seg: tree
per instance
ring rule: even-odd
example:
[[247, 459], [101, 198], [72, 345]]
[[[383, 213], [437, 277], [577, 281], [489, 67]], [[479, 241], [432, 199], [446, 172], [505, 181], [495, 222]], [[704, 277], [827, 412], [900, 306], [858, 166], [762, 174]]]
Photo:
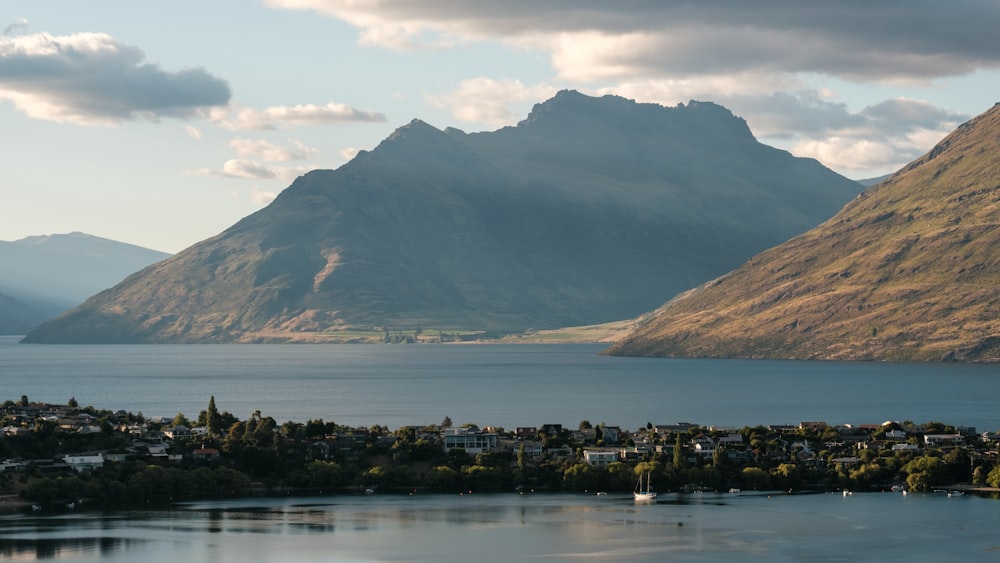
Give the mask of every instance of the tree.
[[183, 413], [178, 412], [174, 418], [172, 422], [172, 426], [190, 426], [190, 423]]
[[20, 399], [17, 404], [17, 406], [22, 407], [26, 407], [30, 405], [27, 395], [22, 395]]
[[207, 432], [210, 436], [218, 435], [222, 429], [222, 418], [216, 406], [214, 395], [211, 395], [209, 401], [206, 414], [206, 424], [205, 424]]
[[583, 419], [585, 420], [581, 420], [578, 426], [579, 431], [580, 430], [591, 429], [592, 425], [589, 420]]
[[450, 417], [446, 416], [445, 416], [441, 423], [441, 427], [446, 428], [450, 428], [452, 425], [452, 421]]
[[988, 474], [985, 481], [988, 486], [996, 488], [1000, 488], [1000, 464], [991, 470]]
[[907, 474], [906, 480], [909, 488], [914, 491], [925, 491], [929, 490], [933, 487], [943, 485], [949, 476], [947, 465], [939, 458], [931, 456], [923, 456], [914, 459], [903, 466], [902, 471]]
[[67, 403], [67, 406], [71, 408], [76, 408], [79, 406], [77, 401], [75, 397], [71, 397]]
[[682, 437], [682, 433], [677, 433], [673, 454], [673, 464], [676, 469], [683, 469], [686, 465]]

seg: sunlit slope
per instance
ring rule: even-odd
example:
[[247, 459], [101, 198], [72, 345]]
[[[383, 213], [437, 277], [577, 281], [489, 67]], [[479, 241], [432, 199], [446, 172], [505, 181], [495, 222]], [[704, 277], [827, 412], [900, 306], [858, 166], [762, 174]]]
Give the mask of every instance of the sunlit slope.
[[853, 201], [833, 218], [806, 233], [758, 255], [735, 270], [669, 301], [647, 322], [608, 351], [619, 355], [908, 361], [1000, 361], [1000, 107], [996, 106], [960, 127], [928, 153]]

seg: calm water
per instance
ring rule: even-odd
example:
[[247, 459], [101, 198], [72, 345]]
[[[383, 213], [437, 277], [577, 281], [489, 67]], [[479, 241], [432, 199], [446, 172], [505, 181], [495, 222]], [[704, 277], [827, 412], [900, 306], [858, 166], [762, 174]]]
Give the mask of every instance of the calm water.
[[[1000, 366], [982, 365], [630, 359], [599, 356], [600, 345], [453, 345], [27, 346], [0, 338], [0, 400], [21, 398], [60, 403], [74, 396], [81, 404], [167, 416], [181, 412], [194, 417], [214, 394], [219, 408], [245, 418], [255, 410], [281, 421], [320, 418], [344, 424], [397, 426], [452, 421], [511, 427], [552, 422], [573, 426], [583, 419], [634, 428], [645, 424], [683, 421], [730, 426], [822, 420], [832, 423], [879, 423], [888, 419], [943, 422], [993, 430], [1000, 428]], [[655, 505], [635, 506], [629, 497], [577, 495], [494, 495], [272, 499], [186, 506], [174, 511], [0, 517], [0, 559], [33, 560], [183, 562], [235, 561], [507, 561], [517, 559], [622, 561], [715, 560], [816, 561], [968, 561], [1000, 558], [1000, 542], [995, 531], [1000, 501], [979, 498], [877, 493], [862, 495], [662, 495]]]
[[1000, 539], [995, 532], [1000, 501], [967, 496], [872, 493], [843, 497], [839, 495], [744, 495], [662, 495], [657, 504], [635, 505], [629, 496], [539, 495], [492, 495], [275, 499], [189, 505], [173, 511], [85, 514], [68, 517], [0, 517], [0, 558], [167, 563], [297, 561], [365, 562], [382, 561], [460, 561], [497, 562], [528, 559], [546, 561], [898, 561], [925, 562], [995, 560], [1000, 554]]
[[601, 345], [184, 345], [83, 346], [20, 345], [10, 338], [0, 340], [0, 400], [28, 397], [33, 400], [62, 403], [74, 396], [83, 405], [172, 417], [179, 411], [194, 418], [214, 394], [218, 407], [244, 419], [257, 409], [280, 422], [320, 418], [342, 424], [399, 426], [440, 422], [447, 415], [457, 424], [468, 422], [509, 428], [555, 423], [573, 426], [585, 419], [634, 429], [647, 423], [692, 422], [705, 425], [736, 426], [821, 420], [833, 424], [881, 423], [886, 420], [938, 421], [985, 430], [1000, 430], [1000, 365], [914, 364], [617, 358], [598, 355]]

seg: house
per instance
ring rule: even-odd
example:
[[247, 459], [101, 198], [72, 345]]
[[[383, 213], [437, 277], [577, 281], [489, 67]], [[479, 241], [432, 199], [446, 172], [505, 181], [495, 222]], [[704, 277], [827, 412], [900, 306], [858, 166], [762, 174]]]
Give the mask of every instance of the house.
[[619, 451], [615, 449], [584, 449], [583, 454], [583, 461], [587, 464], [596, 467], [605, 467], [611, 463], [619, 461]]
[[536, 459], [541, 458], [544, 452], [541, 442], [537, 441], [528, 440], [523, 442], [519, 445], [523, 446], [525, 456], [530, 459]]
[[4, 436], [20, 436], [30, 434], [33, 430], [29, 428], [18, 426], [7, 426], [2, 428], [2, 432]]
[[711, 437], [700, 434], [691, 440], [692, 452], [703, 459], [714, 456], [716, 447], [714, 440]]
[[578, 443], [585, 444], [592, 444], [596, 443], [596, 430], [593, 428], [585, 428], [577, 430], [571, 432], [571, 440]]
[[446, 428], [443, 433], [443, 448], [445, 452], [455, 449], [463, 449], [466, 453], [473, 454], [488, 452], [496, 448], [498, 443], [498, 437], [496, 433], [492, 433], [482, 432], [474, 428]]
[[103, 466], [105, 460], [101, 454], [72, 454], [63, 457], [64, 462], [77, 472], [81, 473], [88, 472]]
[[723, 436], [717, 439], [718, 445], [722, 447], [729, 447], [733, 446], [744, 445], [744, 439], [742, 435], [738, 433], [730, 433], [725, 436]]
[[697, 425], [689, 422], [679, 422], [675, 424], [659, 424], [654, 426], [655, 432], [662, 434], [667, 434], [677, 432], [681, 433], [686, 432], [693, 428], [697, 427]]
[[892, 445], [891, 450], [895, 452], [902, 451], [918, 451], [919, 449], [918, 445], [907, 443], [897, 443]]
[[192, 452], [192, 458], [200, 460], [209, 460], [217, 458], [220, 454], [218, 449], [212, 448], [207, 448], [204, 447], [196, 449]]
[[602, 426], [603, 438], [604, 443], [609, 444], [616, 444], [620, 442], [623, 431], [619, 426]]
[[25, 471], [28, 465], [27, 463], [21, 460], [11, 459], [0, 461], [0, 473], [7, 472], [21, 472]]
[[562, 424], [542, 424], [541, 432], [549, 436], [557, 436], [561, 434], [563, 429]]
[[537, 427], [517, 427], [515, 433], [518, 438], [534, 438], [537, 434]]
[[181, 438], [184, 437], [188, 437], [192, 435], [191, 428], [184, 425], [177, 425], [172, 427], [163, 429], [163, 435], [171, 439]]
[[964, 444], [965, 440], [961, 434], [926, 434], [924, 438], [925, 445], [938, 447], [945, 446], [952, 446]]
[[906, 439], [907, 435], [905, 431], [897, 429], [886, 431], [885, 435], [886, 439], [895, 440], [901, 440]]

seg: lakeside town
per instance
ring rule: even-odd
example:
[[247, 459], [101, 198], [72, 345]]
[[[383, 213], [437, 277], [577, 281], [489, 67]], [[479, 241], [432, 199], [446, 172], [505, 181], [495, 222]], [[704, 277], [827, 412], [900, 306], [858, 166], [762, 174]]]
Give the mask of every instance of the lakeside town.
[[685, 422], [666, 424], [650, 422], [638, 430], [584, 420], [571, 427], [553, 423], [509, 429], [471, 424], [454, 425], [448, 416], [439, 423], [390, 429], [384, 426], [351, 427], [320, 419], [281, 423], [257, 411], [244, 420], [218, 409], [212, 396], [205, 409], [192, 419], [180, 412], [172, 418], [79, 406], [72, 397], [64, 406], [34, 402], [25, 396], [0, 405], [0, 512], [47, 511], [163, 505], [188, 500], [274, 495], [513, 492], [518, 491], [629, 492], [643, 474], [662, 492], [744, 491], [949, 491], [950, 495], [973, 489], [995, 495], [1000, 490], [999, 433], [935, 422], [890, 421], [857, 425], [834, 425], [819, 421], [728, 429]]

